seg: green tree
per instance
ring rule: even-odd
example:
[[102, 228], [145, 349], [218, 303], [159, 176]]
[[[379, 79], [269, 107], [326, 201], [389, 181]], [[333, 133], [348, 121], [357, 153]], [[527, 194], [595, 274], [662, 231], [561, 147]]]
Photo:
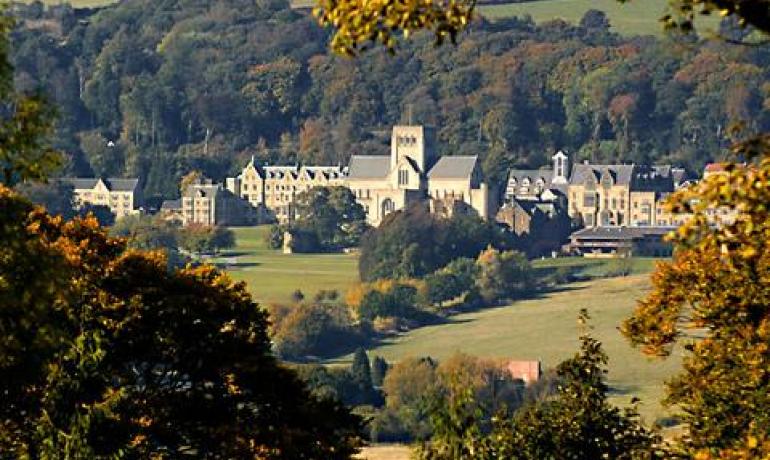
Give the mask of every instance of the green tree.
[[376, 398], [376, 392], [373, 385], [372, 371], [367, 353], [362, 347], [358, 347], [354, 353], [353, 362], [349, 371], [352, 383], [355, 386], [358, 397], [359, 404], [373, 403]]
[[[536, 459], [573, 459], [592, 458], [641, 459], [660, 458], [655, 448], [661, 439], [642, 425], [635, 408], [619, 409], [607, 401], [608, 388], [606, 384], [607, 364], [608, 359], [600, 343], [586, 331], [580, 337], [581, 344], [580, 352], [557, 366], [558, 383], [555, 397], [525, 409], [516, 416], [508, 427], [497, 427], [490, 437], [491, 440], [504, 439], [498, 444], [493, 441], [489, 458]], [[587, 312], [583, 309], [579, 320], [584, 326], [589, 319]]]
[[[432, 405], [431, 416], [434, 434], [433, 439], [417, 448], [418, 458], [439, 460], [461, 458], [488, 460], [504, 458], [517, 460], [566, 459], [642, 459], [663, 458], [657, 450], [660, 439], [658, 435], [645, 428], [634, 408], [619, 409], [607, 401], [608, 388], [606, 384], [607, 358], [599, 342], [585, 332], [581, 336], [581, 350], [574, 357], [563, 362], [557, 368], [557, 388], [553, 396], [524, 407], [513, 415], [511, 411], [498, 411], [491, 428], [484, 424], [483, 405], [479, 405], [480, 397], [474, 390], [474, 379], [486, 375], [466, 366], [464, 371], [447, 373], [449, 393]], [[584, 309], [579, 316], [583, 325], [589, 318]]]
[[322, 250], [335, 250], [347, 247], [357, 246], [363, 233], [368, 227], [366, 223], [366, 214], [362, 206], [356, 202], [355, 197], [347, 187], [334, 186], [336, 187], [315, 187], [298, 195], [295, 200], [296, 212], [296, 221], [291, 225], [291, 229], [300, 234], [305, 233], [312, 234]]
[[532, 269], [524, 254], [516, 251], [510, 251], [500, 252], [492, 248], [489, 248], [480, 254], [477, 261], [478, 269], [478, 276], [476, 282], [479, 292], [486, 302], [493, 303], [518, 297], [530, 293], [532, 286]]
[[72, 185], [57, 181], [53, 181], [49, 183], [41, 183], [27, 182], [19, 185], [14, 189], [34, 203], [44, 207], [50, 215], [59, 215], [66, 219], [72, 218], [75, 214], [74, 191]]
[[0, 105], [2, 112], [0, 119], [0, 184], [12, 187], [19, 183], [30, 180], [36, 181], [45, 180], [50, 173], [61, 165], [61, 156], [49, 147], [48, 138], [52, 131], [52, 123], [54, 112], [51, 107], [42, 97], [21, 94], [14, 89], [14, 70], [10, 63], [10, 45], [8, 37], [15, 24], [13, 17], [7, 11], [4, 4], [0, 8]]
[[382, 386], [384, 379], [387, 374], [389, 367], [387, 361], [383, 358], [379, 356], [375, 356], [372, 362], [371, 369], [371, 374], [373, 385], [378, 387]]

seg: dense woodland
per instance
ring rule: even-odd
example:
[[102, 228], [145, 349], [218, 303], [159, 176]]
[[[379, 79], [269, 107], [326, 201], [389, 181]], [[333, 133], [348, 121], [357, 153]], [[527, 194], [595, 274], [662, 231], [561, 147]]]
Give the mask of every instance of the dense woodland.
[[496, 180], [508, 165], [536, 167], [546, 164], [551, 150], [561, 147], [596, 161], [666, 161], [696, 169], [722, 153], [731, 124], [743, 121], [744, 135], [770, 129], [770, 58], [766, 47], [740, 47], [681, 38], [623, 37], [610, 32], [605, 15], [590, 11], [577, 26], [559, 21], [537, 25], [526, 18], [492, 22], [479, 18], [454, 46], [435, 47], [431, 36], [418, 36], [392, 55], [374, 50], [354, 59], [333, 55], [328, 49], [328, 35], [307, 13], [291, 10], [285, 0], [161, 0], [129, 0], [98, 11], [72, 10], [68, 5], [44, 9], [40, 3], [15, 7], [19, 22], [12, 39], [18, 89], [41, 89], [59, 107], [57, 146], [70, 156], [66, 174], [140, 176], [147, 196], [178, 194], [179, 177], [195, 168], [216, 179], [237, 171], [251, 154], [269, 163], [344, 164], [352, 153], [383, 153], [391, 124], [409, 121], [437, 125], [442, 154], [480, 154], [487, 177]]

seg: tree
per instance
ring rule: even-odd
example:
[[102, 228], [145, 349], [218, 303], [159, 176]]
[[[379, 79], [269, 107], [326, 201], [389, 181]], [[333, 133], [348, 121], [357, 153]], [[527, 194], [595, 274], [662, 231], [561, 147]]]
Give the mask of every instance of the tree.
[[479, 292], [486, 302], [492, 303], [528, 294], [532, 287], [531, 274], [532, 269], [524, 254], [516, 251], [500, 252], [490, 247], [479, 255], [477, 262], [479, 273], [476, 282]]
[[333, 187], [315, 187], [298, 195], [295, 200], [296, 214], [296, 219], [290, 228], [294, 233], [312, 235], [311, 239], [317, 242], [321, 250], [336, 250], [347, 247], [357, 246], [363, 233], [368, 227], [366, 223], [366, 214], [362, 206], [356, 202], [355, 197], [349, 188], [338, 186]]
[[389, 368], [387, 361], [383, 358], [379, 356], [375, 356], [372, 362], [371, 373], [373, 385], [378, 387], [382, 385], [385, 377]]
[[64, 222], [33, 206], [5, 188], [0, 188], [0, 231], [4, 241], [0, 263], [0, 333], [0, 389], [5, 403], [0, 408], [0, 450], [9, 455], [51, 458], [66, 454], [80, 459], [124, 455], [140, 458], [192, 452], [201, 457], [330, 458], [348, 459], [355, 451], [361, 421], [336, 403], [312, 397], [292, 372], [279, 365], [270, 353], [266, 314], [252, 301], [243, 284], [235, 283], [210, 266], [169, 271], [161, 255], [126, 249], [123, 241], [109, 238], [93, 218]]
[[[607, 357], [600, 343], [585, 330], [580, 338], [581, 345], [580, 350], [574, 357], [559, 364], [557, 368], [558, 383], [555, 397], [525, 409], [513, 419], [512, 426], [496, 428], [490, 439], [502, 439], [506, 440], [490, 448], [491, 458], [536, 459], [572, 459], [595, 458], [632, 459], [661, 458], [655, 449], [660, 440], [658, 436], [644, 427], [635, 408], [619, 409], [607, 401], [608, 388], [605, 382], [607, 371]], [[590, 319], [586, 310], [581, 310], [580, 321], [583, 326]]]
[[358, 404], [364, 404], [373, 402], [375, 400], [376, 392], [374, 388], [370, 363], [366, 351], [360, 347], [354, 352], [353, 362], [349, 371], [352, 383], [356, 389], [356, 393], [358, 396]]
[[[659, 436], [645, 428], [641, 422], [635, 408], [620, 409], [609, 403], [607, 397], [606, 373], [607, 357], [600, 344], [585, 331], [581, 336], [581, 350], [572, 358], [560, 363], [557, 369], [557, 389], [553, 396], [524, 407], [517, 412], [499, 410], [490, 430], [489, 419], [483, 415], [484, 406], [479, 404], [481, 398], [475, 390], [486, 375], [468, 367], [468, 359], [459, 359], [460, 364], [465, 362], [464, 371], [447, 373], [449, 393], [432, 406], [431, 414], [434, 436], [431, 441], [420, 446], [417, 451], [418, 458], [439, 460], [461, 458], [488, 460], [503, 458], [518, 460], [563, 459], [644, 459], [663, 458], [656, 449], [660, 441]], [[579, 317], [583, 323], [589, 319], [584, 309]]]
[[235, 241], [233, 231], [227, 228], [218, 226], [210, 226], [199, 224], [191, 224], [182, 228], [177, 231], [179, 246], [189, 252], [195, 254], [216, 253], [221, 249], [234, 247]]
[[[770, 419], [770, 384], [766, 378], [770, 362], [769, 338], [770, 302], [767, 291], [770, 250], [770, 219], [766, 204], [770, 199], [770, 189], [766, 186], [770, 171], [770, 137], [765, 136], [735, 145], [734, 154], [751, 161], [747, 165], [730, 164], [724, 173], [708, 177], [691, 189], [677, 193], [669, 205], [674, 209], [693, 211], [693, 216], [671, 237], [676, 245], [673, 261], [660, 264], [653, 277], [653, 290], [638, 306], [633, 316], [624, 323], [623, 333], [648, 355], [667, 356], [675, 342], [684, 341], [687, 351], [683, 372], [668, 384], [667, 402], [681, 407], [683, 420], [687, 425], [687, 434], [678, 446], [685, 455], [701, 458], [759, 458], [770, 454]], [[726, 217], [711, 217], [715, 210], [726, 212]], [[699, 338], [687, 340], [695, 331]]]
[[389, 214], [378, 227], [365, 234], [361, 243], [361, 255], [359, 259], [359, 272], [362, 280], [367, 281], [383, 278], [405, 278], [422, 277], [444, 267], [452, 261], [463, 257], [475, 259], [484, 248], [490, 245], [500, 248], [511, 248], [514, 243], [514, 237], [509, 233], [502, 230], [493, 223], [485, 221], [476, 215], [465, 215], [457, 212], [447, 219], [431, 214], [425, 207], [416, 206]]
[[58, 181], [53, 181], [48, 184], [28, 182], [19, 185], [14, 189], [34, 203], [44, 207], [50, 215], [60, 215], [65, 219], [69, 219], [75, 216], [74, 203], [74, 190], [71, 185]]
[[0, 11], [0, 106], [2, 114], [0, 118], [0, 183], [10, 187], [29, 180], [45, 180], [50, 173], [61, 165], [61, 156], [50, 148], [47, 141], [53, 127], [52, 123], [54, 112], [42, 97], [19, 94], [14, 88], [13, 68], [10, 63], [10, 45], [8, 37], [15, 24], [13, 17], [6, 10], [6, 6], [1, 6]]
[[115, 220], [115, 215], [112, 211], [109, 206], [103, 205], [84, 204], [78, 211], [78, 213], [81, 217], [92, 216], [97, 219], [97, 220], [101, 226], [110, 226], [114, 224]]

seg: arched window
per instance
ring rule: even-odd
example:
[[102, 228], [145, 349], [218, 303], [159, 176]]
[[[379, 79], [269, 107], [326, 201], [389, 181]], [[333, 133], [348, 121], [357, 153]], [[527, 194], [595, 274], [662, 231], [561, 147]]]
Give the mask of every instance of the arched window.
[[394, 211], [395, 211], [395, 205], [394, 203], [391, 199], [387, 198], [382, 202], [381, 207], [381, 215], [384, 216]]

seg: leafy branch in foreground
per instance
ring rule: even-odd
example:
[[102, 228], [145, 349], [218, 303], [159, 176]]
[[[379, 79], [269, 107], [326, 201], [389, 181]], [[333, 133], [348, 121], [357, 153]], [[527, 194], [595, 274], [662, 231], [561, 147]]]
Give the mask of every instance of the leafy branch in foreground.
[[437, 45], [448, 39], [454, 44], [459, 33], [463, 31], [472, 19], [476, 0], [470, 0], [320, 0], [314, 12], [323, 26], [331, 26], [334, 30], [331, 45], [334, 51], [343, 55], [354, 56], [379, 43], [391, 52], [395, 51], [400, 33], [406, 38], [412, 33], [421, 30], [429, 30], [435, 34]]
[[632, 343], [642, 347], [646, 354], [667, 356], [676, 342], [682, 341], [689, 352], [684, 358], [684, 371], [668, 384], [668, 402], [681, 408], [688, 430], [678, 447], [686, 455], [703, 459], [716, 458], [763, 458], [770, 453], [770, 309], [770, 157], [770, 136], [764, 135], [736, 145], [732, 152], [740, 159], [749, 162], [729, 164], [723, 173], [710, 176], [695, 186], [674, 196], [670, 206], [675, 209], [693, 212], [693, 218], [671, 235], [677, 249], [672, 262], [660, 264], [653, 278], [653, 290], [638, 306], [633, 316], [624, 323], [623, 331]]

